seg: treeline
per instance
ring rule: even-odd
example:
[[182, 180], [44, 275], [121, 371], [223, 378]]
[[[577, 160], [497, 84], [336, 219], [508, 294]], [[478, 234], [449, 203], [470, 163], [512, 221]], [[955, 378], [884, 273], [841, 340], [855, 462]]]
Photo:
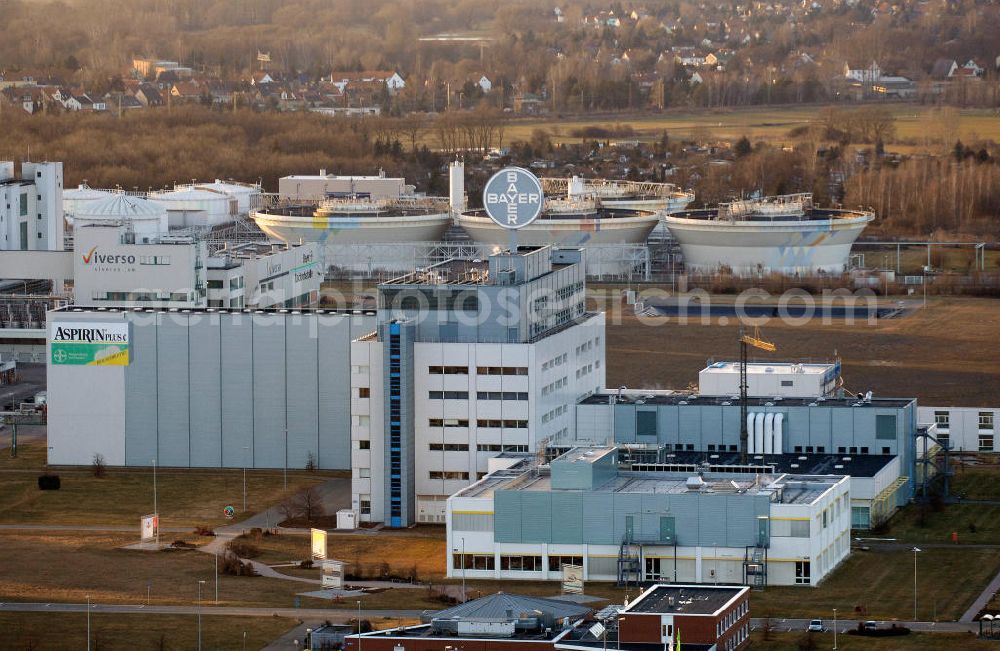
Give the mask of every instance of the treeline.
[[929, 234], [939, 230], [953, 233], [997, 237], [1000, 233], [1000, 167], [985, 156], [963, 155], [961, 161], [952, 157], [910, 159], [897, 167], [883, 166], [853, 175], [845, 183], [845, 204], [873, 207], [879, 217], [875, 229], [892, 232]]
[[[45, 115], [32, 116], [16, 111], [5, 111], [0, 117], [0, 160], [50, 160], [63, 162], [66, 188], [85, 181], [93, 187], [157, 188], [194, 179], [207, 180], [216, 178], [263, 182], [266, 189], [275, 190], [278, 178], [287, 174], [316, 173], [321, 167], [344, 174], [373, 174], [380, 168], [424, 184], [437, 182], [433, 175], [441, 163], [438, 156], [421, 147], [404, 153], [401, 147], [384, 147], [404, 135], [400, 126], [377, 119], [335, 118], [304, 112], [280, 113], [244, 111], [222, 113], [195, 105], [165, 110], [128, 112], [119, 119], [99, 114]], [[422, 138], [422, 128], [415, 133]]]

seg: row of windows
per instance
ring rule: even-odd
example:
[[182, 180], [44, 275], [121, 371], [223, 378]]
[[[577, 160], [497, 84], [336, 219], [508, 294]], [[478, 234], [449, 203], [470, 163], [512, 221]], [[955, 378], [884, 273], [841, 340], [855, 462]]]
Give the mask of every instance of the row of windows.
[[[994, 413], [991, 411], [980, 411], [978, 414], [978, 428], [981, 430], [994, 430]], [[950, 429], [950, 413], [947, 411], [934, 411], [935, 422], [939, 429]]]
[[568, 360], [568, 354], [564, 353], [561, 355], [559, 355], [552, 359], [542, 364], [542, 370], [543, 372], [567, 362]]
[[[528, 367], [478, 366], [475, 371], [479, 375], [506, 376], [528, 376]], [[469, 366], [428, 366], [428, 373], [432, 375], [469, 375]]]
[[547, 413], [542, 416], [542, 423], [546, 423], [560, 416], [565, 413], [568, 409], [568, 407], [564, 405], [561, 405]]
[[171, 256], [160, 256], [139, 256], [139, 265], [171, 265]]
[[594, 345], [594, 341], [590, 340], [576, 347], [576, 355], [579, 356], [584, 353], [590, 351]]
[[446, 399], [454, 399], [467, 400], [469, 396], [468, 391], [429, 391], [428, 395], [429, 399], [435, 400]]
[[583, 290], [583, 282], [578, 282], [559, 288], [556, 292], [557, 299], [564, 300], [577, 293]]
[[492, 391], [488, 392], [481, 391], [477, 393], [477, 400], [520, 400], [524, 401], [528, 400], [528, 392], [496, 392]]
[[431, 418], [428, 422], [430, 427], [468, 427], [470, 421], [466, 419], [449, 419]]
[[502, 555], [500, 559], [501, 565], [501, 570], [534, 572], [539, 572], [543, 570], [542, 557], [530, 555]]
[[485, 444], [481, 444], [477, 446], [477, 451], [482, 452], [516, 452], [525, 453], [529, 451], [528, 445], [518, 445]]
[[513, 367], [479, 366], [477, 369], [477, 375], [502, 375], [509, 376], [513, 375], [520, 376], [528, 376], [528, 367]]
[[741, 605], [735, 608], [728, 613], [717, 622], [717, 627], [716, 636], [720, 637], [731, 628], [744, 616], [748, 609], [747, 603], [745, 600]]
[[447, 443], [430, 443], [428, 448], [432, 451], [469, 451], [469, 444]]
[[547, 385], [542, 388], [541, 394], [544, 396], [557, 390], [560, 389], [568, 384], [568, 379], [564, 376]]
[[451, 471], [429, 471], [429, 479], [434, 480], [469, 480], [469, 472]]
[[485, 419], [479, 419], [477, 422], [477, 428], [516, 428], [523, 429], [528, 427], [528, 420], [513, 420], [507, 419], [503, 420]]
[[597, 362], [583, 366], [576, 371], [576, 378], [578, 379], [582, 376], [592, 373], [595, 367], [600, 368], [600, 363], [598, 360]]

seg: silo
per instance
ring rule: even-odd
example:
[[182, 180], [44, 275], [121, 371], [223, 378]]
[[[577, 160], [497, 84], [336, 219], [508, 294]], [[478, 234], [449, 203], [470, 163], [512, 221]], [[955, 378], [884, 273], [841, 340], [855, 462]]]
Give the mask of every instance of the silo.
[[64, 216], [67, 223], [72, 226], [74, 222], [75, 215], [79, 212], [85, 212], [88, 205], [92, 203], [114, 195], [115, 193], [104, 190], [100, 190], [92, 188], [85, 184], [81, 184], [77, 187], [63, 190], [63, 202]]
[[184, 186], [169, 190], [150, 193], [148, 198], [167, 209], [169, 228], [180, 228], [196, 226], [209, 227], [232, 221], [230, 210], [230, 197], [222, 192], [190, 186]]
[[88, 202], [75, 214], [75, 228], [93, 224], [130, 223], [137, 236], [155, 236], [167, 232], [167, 212], [162, 206], [142, 198], [130, 196], [123, 193], [108, 193], [108, 196]]

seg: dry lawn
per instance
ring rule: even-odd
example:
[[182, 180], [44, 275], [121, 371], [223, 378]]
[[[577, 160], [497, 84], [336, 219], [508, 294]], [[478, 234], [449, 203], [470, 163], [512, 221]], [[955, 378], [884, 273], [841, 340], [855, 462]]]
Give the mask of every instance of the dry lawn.
[[[153, 479], [151, 469], [109, 469], [103, 478], [95, 478], [88, 468], [52, 469], [62, 479], [59, 491], [39, 491], [36, 480], [44, 466], [44, 443], [32, 443], [20, 448], [18, 459], [6, 459], [1, 468], [20, 472], [0, 472], [0, 523], [18, 523], [135, 525], [137, 529], [140, 516], [153, 512]], [[157, 495], [162, 527], [192, 527], [199, 524], [216, 526], [227, 523], [222, 510], [230, 503], [239, 512], [242, 508], [243, 470], [162, 469], [157, 471]], [[282, 471], [259, 470], [247, 472], [248, 515], [281, 501], [285, 496], [333, 477], [335, 473], [311, 473], [296, 471], [288, 473], [288, 492], [284, 493]]]
[[[997, 643], [976, 639], [973, 635], [965, 633], [912, 633], [906, 637], [886, 638], [876, 638], [858, 637], [841, 633], [837, 637], [837, 649], [848, 651], [938, 651], [946, 649], [978, 650], [995, 648]], [[833, 649], [833, 632], [805, 634], [801, 632], [772, 632], [769, 640], [765, 641], [763, 633], [758, 631], [751, 634], [752, 648], [756, 650], [773, 651], [797, 651], [801, 649]], [[815, 646], [810, 646], [807, 640], [811, 640]], [[824, 621], [829, 626], [833, 621]]]
[[[0, 542], [5, 552], [0, 559], [0, 601], [42, 601], [84, 603], [87, 595], [96, 603], [145, 603], [149, 585], [152, 604], [193, 604], [196, 600], [199, 579], [206, 581], [206, 598], [214, 601], [214, 556], [195, 551], [165, 551], [155, 552], [124, 550], [120, 546], [136, 542], [135, 537], [117, 534], [41, 533], [35, 534], [0, 532]], [[302, 591], [304, 584], [260, 577], [239, 577], [219, 576], [219, 605], [292, 607], [296, 592]]]
[[[197, 615], [107, 614], [91, 613], [91, 644], [103, 651], [146, 649], [197, 649]], [[40, 651], [90, 648], [87, 644], [87, 622], [85, 613], [0, 613], [0, 651]], [[245, 631], [246, 649], [260, 649], [299, 623], [287, 618], [220, 616], [202, 615], [202, 644], [207, 649], [243, 649]]]
[[[1000, 393], [1000, 370], [995, 361], [1000, 358], [1000, 300], [944, 298], [929, 300], [927, 309], [918, 309], [909, 316], [869, 325], [865, 322], [793, 325], [772, 320], [762, 327], [764, 337], [776, 343], [779, 350], [773, 354], [760, 353], [757, 359], [788, 360], [829, 359], [838, 354], [842, 359], [845, 387], [854, 392], [873, 390], [876, 396], [917, 397], [924, 405], [994, 406]], [[736, 325], [702, 324], [695, 318], [683, 326], [674, 319], [640, 320], [633, 316], [608, 315], [607, 338], [607, 387], [684, 388], [694, 381], [708, 359], [736, 359], [739, 353]]]

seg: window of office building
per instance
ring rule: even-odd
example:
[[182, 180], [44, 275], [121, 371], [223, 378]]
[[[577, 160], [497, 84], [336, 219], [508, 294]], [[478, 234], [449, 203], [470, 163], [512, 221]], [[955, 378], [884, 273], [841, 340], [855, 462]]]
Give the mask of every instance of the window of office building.
[[949, 429], [950, 425], [950, 413], [947, 411], [934, 411], [934, 421], [938, 429], [940, 430], [944, 429], [945, 430]]
[[992, 411], [983, 411], [978, 413], [979, 429], [982, 430], [993, 430], [994, 426], [994, 415]]
[[476, 554], [453, 554], [453, 565], [455, 569], [476, 570], [495, 570], [495, 557], [492, 555]]
[[896, 439], [896, 417], [893, 413], [889, 415], [876, 415], [876, 439]]
[[469, 447], [468, 444], [450, 443], [430, 443], [428, 448], [432, 451], [468, 451]]
[[810, 584], [811, 580], [810, 577], [811, 570], [810, 565], [810, 561], [795, 561], [795, 584]]
[[469, 480], [469, 472], [451, 471], [429, 471], [429, 479], [448, 480]]
[[469, 423], [468, 419], [447, 419], [431, 418], [428, 422], [430, 427], [447, 427], [451, 428], [460, 427], [468, 427]]
[[359, 499], [359, 511], [361, 515], [371, 515], [371, 502], [369, 496], [361, 496]]
[[994, 438], [993, 434], [986, 434], [980, 433], [978, 439], [978, 450], [981, 452], [992, 452], [994, 449]]
[[554, 556], [550, 555], [548, 559], [549, 571], [554, 572], [560, 571], [563, 565], [575, 565], [583, 567], [583, 558], [579, 556]]
[[501, 570], [535, 572], [542, 571], [542, 556], [537, 556], [505, 555], [501, 557]]
[[357, 398], [370, 398], [370, 387], [357, 387]]

